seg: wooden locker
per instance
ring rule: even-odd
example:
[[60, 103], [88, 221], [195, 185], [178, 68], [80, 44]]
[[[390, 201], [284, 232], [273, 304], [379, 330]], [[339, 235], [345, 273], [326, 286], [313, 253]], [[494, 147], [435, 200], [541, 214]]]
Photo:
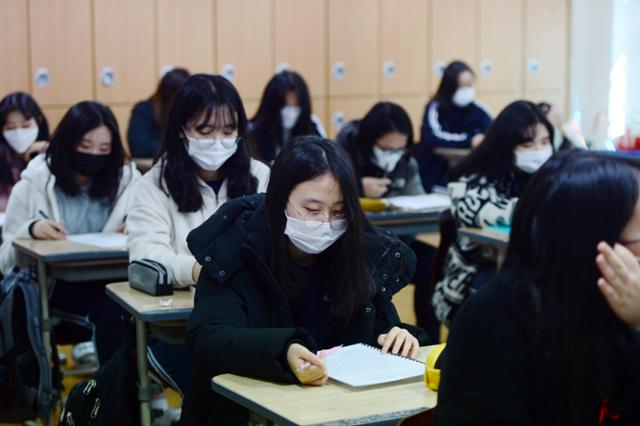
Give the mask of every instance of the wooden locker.
[[479, 0], [479, 14], [480, 18], [479, 29], [479, 62], [476, 66], [476, 72], [478, 79], [478, 88], [482, 91], [514, 91], [521, 90], [523, 81], [523, 71], [522, 66], [523, 50], [523, 0]]
[[371, 95], [379, 93], [379, 85], [381, 70], [378, 51], [379, 27], [379, 2], [370, 0], [329, 0], [329, 91], [331, 95]]
[[382, 75], [382, 83], [381, 90], [383, 94], [414, 94], [427, 92], [428, 70], [428, 50], [429, 12], [427, 0], [382, 0], [382, 54], [381, 61], [378, 66]]
[[326, 0], [275, 0], [274, 6], [275, 44], [274, 48], [276, 69], [285, 66], [301, 74], [305, 80], [313, 96], [326, 96], [326, 90]]
[[2, 5], [2, 12], [0, 15], [0, 40], [4, 40], [0, 45], [0, 98], [11, 92], [20, 91], [29, 92], [29, 73], [28, 54], [29, 50], [28, 33], [28, 21], [27, 0], [6, 0]]
[[260, 100], [258, 99], [247, 100], [243, 99], [243, 103], [247, 117], [248, 120], [251, 120], [257, 112], [258, 108], [260, 104]]
[[50, 132], [52, 135], [56, 128], [70, 107], [71, 106], [61, 106], [59, 107], [46, 107], [42, 108], [44, 114], [47, 119], [49, 127]]
[[361, 119], [380, 99], [376, 96], [367, 96], [365, 97], [335, 98], [329, 100], [329, 122], [323, 123], [328, 133], [330, 138], [334, 139], [337, 134], [344, 125], [350, 121], [356, 119]]
[[567, 86], [568, 41], [570, 26], [568, 18], [568, 5], [566, 0], [526, 0], [525, 73], [525, 90], [561, 89]]
[[30, 15], [31, 64], [32, 94], [42, 105], [51, 106], [68, 105], [93, 98], [92, 81], [92, 58], [90, 1], [82, 0], [63, 0], [53, 2], [49, 0], [31, 0], [29, 9]]
[[524, 98], [527, 100], [537, 103], [541, 102], [545, 102], [557, 105], [563, 113], [565, 120], [569, 120], [570, 116], [568, 109], [567, 95], [566, 91], [562, 90], [526, 90]]
[[477, 41], [478, 27], [478, 0], [432, 0], [431, 23], [431, 89], [435, 92], [440, 82], [440, 74], [444, 67], [453, 60], [462, 60], [477, 72], [476, 65], [478, 61]]
[[214, 26], [212, 25], [214, 17], [214, 0], [158, 0], [157, 6], [158, 10], [158, 37], [157, 41], [158, 55], [158, 67], [155, 71], [156, 75], [169, 68], [186, 68], [191, 73], [212, 73], [214, 69]]
[[274, 73], [275, 69], [273, 58], [273, 37], [272, 0], [218, 0], [216, 15], [216, 30], [217, 62], [218, 72], [230, 79], [239, 91], [243, 99], [259, 99], [268, 81]]
[[152, 0], [96, 0], [94, 4], [96, 98], [106, 103], [133, 103], [149, 97], [155, 89], [158, 73], [155, 66], [154, 41], [154, 6]]
[[405, 109], [411, 120], [414, 133], [414, 142], [419, 142], [420, 138], [420, 134], [425, 107], [428, 102], [428, 97], [425, 95], [413, 95], [403, 96], [398, 95], [394, 96], [383, 96], [383, 100], [395, 103], [401, 106]]
[[524, 99], [521, 93], [514, 91], [512, 92], [503, 92], [479, 93], [477, 97], [479, 103], [487, 109], [492, 118], [494, 118], [509, 104], [514, 101]]
[[116, 105], [118, 106], [111, 105], [109, 106], [114, 114], [118, 123], [120, 136], [127, 155], [130, 155], [130, 152], [127, 139], [127, 131], [132, 108], [133, 108], [133, 104], [126, 105]]

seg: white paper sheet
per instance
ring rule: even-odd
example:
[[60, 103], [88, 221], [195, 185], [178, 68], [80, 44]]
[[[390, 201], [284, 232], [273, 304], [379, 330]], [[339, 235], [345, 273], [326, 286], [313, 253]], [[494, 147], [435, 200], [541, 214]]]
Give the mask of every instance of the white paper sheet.
[[411, 211], [445, 210], [451, 207], [451, 200], [448, 195], [440, 194], [423, 194], [425, 195], [403, 196], [391, 197], [386, 199], [386, 201], [392, 209]]
[[92, 233], [69, 235], [67, 236], [67, 240], [79, 243], [105, 248], [125, 248], [127, 244], [127, 235], [125, 234], [113, 232], [106, 232], [102, 233]]

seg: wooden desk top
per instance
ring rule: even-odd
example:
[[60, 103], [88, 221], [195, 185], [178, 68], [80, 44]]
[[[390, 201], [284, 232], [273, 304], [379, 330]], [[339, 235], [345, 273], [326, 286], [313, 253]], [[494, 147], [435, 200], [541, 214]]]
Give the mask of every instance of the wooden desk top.
[[28, 239], [17, 239], [13, 241], [13, 247], [19, 252], [36, 259], [40, 259], [47, 263], [75, 262], [98, 261], [114, 260], [120, 262], [128, 262], [128, 253], [125, 247], [121, 248], [104, 248], [63, 240], [59, 241]]
[[[320, 387], [278, 384], [230, 374], [223, 374], [212, 379], [213, 390], [282, 426], [289, 426], [369, 424], [396, 424], [397, 420], [419, 411], [434, 407], [437, 402], [437, 393], [427, 388], [422, 380], [406, 383], [386, 385], [364, 389], [355, 389], [333, 383]], [[424, 360], [433, 346], [420, 348], [418, 359]]]
[[506, 249], [509, 241], [509, 234], [494, 229], [484, 228], [460, 228], [458, 231], [459, 235], [466, 237], [477, 243], [492, 245], [500, 249]]
[[[107, 285], [106, 290], [107, 294], [132, 315], [147, 322], [153, 322], [183, 320], [188, 319], [194, 306], [195, 287], [191, 287], [184, 289], [174, 289], [174, 294], [166, 296], [152, 296], [141, 291], [131, 288], [128, 282], [121, 282]], [[164, 306], [161, 301], [173, 300], [170, 305]]]

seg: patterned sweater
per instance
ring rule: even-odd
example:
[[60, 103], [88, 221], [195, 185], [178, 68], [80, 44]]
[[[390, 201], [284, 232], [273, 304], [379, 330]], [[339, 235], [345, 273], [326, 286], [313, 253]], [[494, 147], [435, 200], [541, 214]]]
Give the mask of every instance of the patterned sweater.
[[[458, 226], [472, 227], [509, 226], [519, 196], [528, 176], [520, 172], [515, 172], [506, 178], [499, 180], [491, 180], [483, 176], [476, 175], [464, 176], [457, 182], [451, 182], [449, 186], [452, 197], [452, 213]], [[495, 250], [474, 243], [465, 237], [457, 236], [447, 253], [443, 279], [436, 284], [432, 300], [437, 318], [446, 325], [450, 324], [459, 308], [470, 293], [476, 292], [476, 284], [483, 284], [474, 280], [481, 271], [495, 271], [497, 256]]]

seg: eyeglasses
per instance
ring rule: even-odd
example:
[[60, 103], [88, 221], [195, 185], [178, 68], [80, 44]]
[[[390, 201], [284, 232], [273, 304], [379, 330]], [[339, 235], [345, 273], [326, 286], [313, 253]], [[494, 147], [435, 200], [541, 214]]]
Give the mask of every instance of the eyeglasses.
[[341, 211], [332, 212], [329, 217], [317, 210], [304, 213], [298, 209], [289, 201], [288, 203], [302, 219], [305, 227], [311, 230], [318, 229], [326, 222], [330, 224], [331, 229], [336, 230], [342, 229], [345, 225], [344, 221], [346, 217], [345, 213]]

